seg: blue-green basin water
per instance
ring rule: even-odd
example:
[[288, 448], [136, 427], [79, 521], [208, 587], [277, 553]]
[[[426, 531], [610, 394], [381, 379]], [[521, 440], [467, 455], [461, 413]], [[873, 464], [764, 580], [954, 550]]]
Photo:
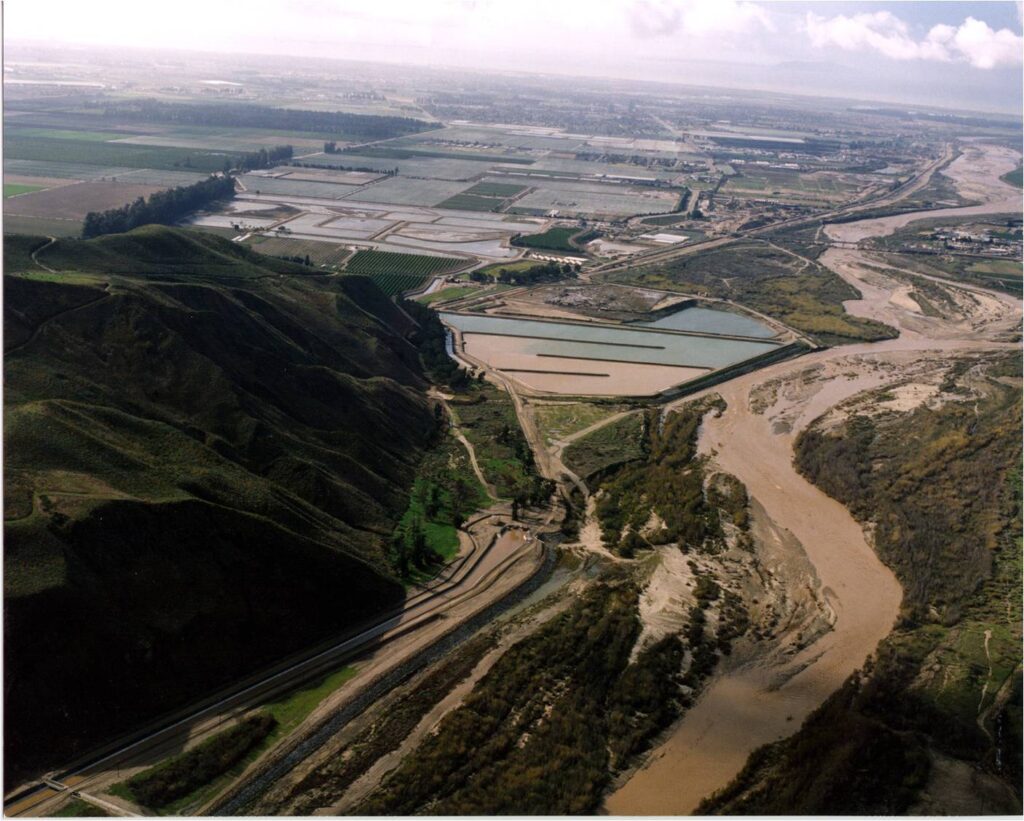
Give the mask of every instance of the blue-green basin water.
[[700, 307], [688, 307], [651, 322], [634, 323], [633, 327], [665, 328], [665, 329], [740, 336], [769, 339], [775, 336], [776, 332], [766, 324], [750, 317], [730, 312]]
[[766, 353], [778, 347], [779, 343], [759, 340], [741, 340], [683, 335], [642, 329], [636, 326], [616, 327], [542, 321], [485, 315], [470, 315], [442, 313], [441, 318], [447, 323], [463, 332], [519, 337], [532, 340], [521, 350], [531, 354], [585, 359], [619, 361], [717, 369]]

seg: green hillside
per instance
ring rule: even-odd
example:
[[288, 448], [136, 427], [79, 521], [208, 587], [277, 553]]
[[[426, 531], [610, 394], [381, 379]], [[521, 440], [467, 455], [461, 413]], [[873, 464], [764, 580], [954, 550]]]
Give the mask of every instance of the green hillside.
[[167, 228], [143, 228], [126, 235], [51, 244], [38, 257], [51, 268], [85, 273], [66, 276], [35, 269], [29, 253], [46, 239], [7, 238], [5, 249], [5, 641], [8, 778], [20, 778], [53, 766], [141, 722], [365, 619], [402, 599], [403, 590], [386, 561], [386, 542], [408, 502], [409, 483], [435, 428], [416, 351], [402, 338], [410, 322], [368, 279], [280, 275], [308, 269], [268, 258], [216, 237]]
[[[53, 270], [108, 274], [159, 275], [183, 275], [206, 278], [239, 277], [252, 278], [284, 273], [298, 275], [316, 273], [308, 267], [257, 253], [249, 247], [210, 233], [148, 224], [127, 233], [106, 235], [91, 240], [61, 239], [40, 251], [38, 259], [41, 264]], [[13, 238], [19, 245], [26, 241], [22, 238]]]

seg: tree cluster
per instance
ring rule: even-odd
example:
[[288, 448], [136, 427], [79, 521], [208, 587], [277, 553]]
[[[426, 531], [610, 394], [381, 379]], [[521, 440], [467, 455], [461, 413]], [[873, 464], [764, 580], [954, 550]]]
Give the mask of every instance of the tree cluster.
[[206, 179], [188, 186], [180, 186], [155, 193], [146, 199], [139, 197], [133, 202], [120, 207], [98, 212], [89, 212], [84, 219], [82, 237], [86, 239], [113, 233], [123, 233], [145, 224], [173, 224], [195, 210], [202, 208], [217, 200], [234, 197], [234, 180], [228, 176], [212, 176]]
[[[525, 270], [499, 268], [497, 278], [500, 283], [522, 285], [576, 278], [580, 269], [579, 265], [550, 261]], [[486, 274], [475, 270], [468, 275], [473, 282], [488, 282], [492, 279]]]
[[[243, 172], [275, 166], [290, 161], [294, 154], [292, 145], [280, 145], [268, 149], [263, 147], [257, 151], [245, 154], [236, 161], [234, 167], [239, 171]], [[225, 161], [225, 172], [230, 170], [230, 161]]]
[[424, 366], [433, 380], [450, 386], [457, 389], [464, 387], [469, 383], [469, 375], [458, 363], [449, 356], [447, 346], [447, 331], [434, 311], [412, 300], [402, 300], [402, 308], [420, 325], [410, 339], [418, 349]]

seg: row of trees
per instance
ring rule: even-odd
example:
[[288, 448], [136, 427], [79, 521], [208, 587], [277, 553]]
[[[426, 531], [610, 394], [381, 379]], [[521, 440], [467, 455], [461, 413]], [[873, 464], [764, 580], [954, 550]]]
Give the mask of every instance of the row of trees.
[[411, 118], [375, 115], [364, 115], [340, 112], [277, 108], [263, 105], [230, 102], [202, 103], [167, 102], [150, 99], [125, 101], [103, 101], [103, 116], [110, 121], [123, 122], [149, 122], [287, 131], [339, 133], [354, 139], [377, 140], [419, 132], [440, 127], [440, 123], [431, 123]]
[[[289, 164], [296, 167], [363, 172], [380, 174], [387, 176], [397, 176], [399, 172], [398, 166], [392, 169], [383, 169], [366, 166], [357, 166], [337, 164], [315, 163], [306, 163], [293, 161]], [[339, 152], [326, 152], [329, 153], [341, 153]]]
[[234, 181], [230, 176], [213, 176], [188, 186], [180, 186], [153, 194], [147, 199], [140, 197], [133, 202], [120, 207], [98, 212], [89, 212], [84, 219], [82, 237], [86, 239], [112, 233], [122, 233], [147, 224], [172, 224], [198, 209], [205, 207], [214, 201], [233, 197], [235, 192]]

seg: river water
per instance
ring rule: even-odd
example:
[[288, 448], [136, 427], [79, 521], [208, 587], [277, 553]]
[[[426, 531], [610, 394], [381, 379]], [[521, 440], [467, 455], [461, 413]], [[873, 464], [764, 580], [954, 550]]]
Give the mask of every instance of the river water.
[[[848, 397], [900, 378], [899, 368], [919, 355], [1000, 347], [975, 329], [956, 334], [964, 326], [948, 323], [932, 334], [901, 307], [894, 292], [867, 288], [856, 275], [861, 252], [829, 250], [820, 261], [863, 292], [863, 299], [847, 303], [847, 310], [856, 315], [883, 317], [904, 331], [894, 340], [833, 348], [749, 374], [715, 389], [729, 404], [722, 417], [707, 420], [701, 432], [701, 451], [713, 454], [719, 466], [740, 478], [777, 527], [790, 531], [803, 546], [836, 617], [833, 630], [782, 666], [751, 663], [715, 677], [663, 744], [653, 751], [645, 765], [609, 796], [604, 809], [615, 815], [672, 815], [693, 813], [701, 800], [729, 783], [755, 748], [791, 734], [867, 657], [891, 630], [903, 593], [891, 571], [877, 559], [863, 532], [846, 509], [803, 479], [792, 466], [794, 436], [815, 418]], [[983, 201], [980, 206], [919, 212], [829, 226], [827, 232], [832, 239], [850, 241], [888, 234], [914, 220], [1021, 211], [1021, 193], [997, 179], [1020, 161], [1017, 153], [995, 146], [971, 146], [947, 171], [964, 195]], [[818, 390], [791, 401], [789, 430], [775, 430], [766, 415], [751, 411], [750, 393], [770, 380], [790, 377], [817, 363], [832, 367], [834, 377]], [[984, 295], [1003, 313], [1001, 328], [1020, 326], [1021, 302], [1003, 294]], [[849, 362], [885, 356], [892, 367], [887, 376], [867, 367], [851, 375]]]

